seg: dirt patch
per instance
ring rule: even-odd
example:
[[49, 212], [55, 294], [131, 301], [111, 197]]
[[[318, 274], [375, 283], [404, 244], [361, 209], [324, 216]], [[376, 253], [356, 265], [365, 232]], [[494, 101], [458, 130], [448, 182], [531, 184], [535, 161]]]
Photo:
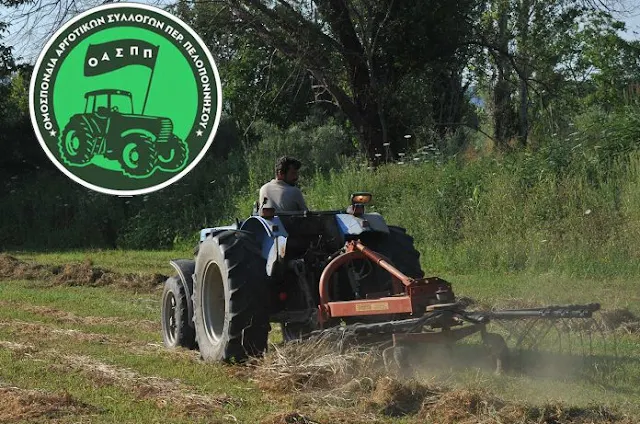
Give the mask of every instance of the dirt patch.
[[113, 286], [144, 291], [155, 290], [163, 284], [167, 277], [161, 274], [153, 274], [133, 273], [125, 274], [117, 273], [93, 266], [92, 262], [88, 260], [80, 263], [71, 263], [61, 266], [45, 265], [23, 261], [7, 254], [0, 254], [0, 279], [43, 280], [54, 286], [89, 286], [93, 287], [106, 286]]
[[48, 422], [69, 415], [77, 416], [90, 414], [98, 412], [96, 408], [73, 398], [70, 394], [65, 392], [53, 394], [34, 390], [27, 390], [15, 387], [6, 387], [0, 386], [0, 422], [7, 423], [30, 421], [43, 422]]

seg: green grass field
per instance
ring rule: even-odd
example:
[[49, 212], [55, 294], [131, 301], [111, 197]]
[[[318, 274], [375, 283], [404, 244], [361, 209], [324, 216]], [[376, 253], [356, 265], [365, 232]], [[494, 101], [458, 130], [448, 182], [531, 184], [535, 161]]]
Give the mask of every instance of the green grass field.
[[[271, 374], [259, 374], [244, 367], [202, 363], [196, 352], [184, 350], [168, 351], [162, 344], [159, 321], [161, 288], [143, 291], [111, 286], [97, 287], [54, 285], [38, 279], [5, 279], [0, 281], [0, 422], [185, 422], [230, 423], [358, 422], [403, 423], [434, 422], [479, 422], [480, 417], [470, 416], [429, 415], [425, 406], [402, 417], [394, 417], [378, 387], [372, 392], [362, 391], [349, 395], [324, 387], [298, 389], [285, 385], [273, 391], [259, 375], [279, 375], [280, 370], [269, 369]], [[510, 405], [547, 408], [534, 422], [635, 422], [640, 413], [640, 334], [617, 331], [617, 348], [622, 360], [592, 380], [560, 369], [545, 373], [524, 372], [497, 376], [485, 367], [472, 365], [467, 360], [427, 362], [421, 351], [416, 378], [424, 387], [437, 387], [458, 404], [466, 391], [499, 398]], [[441, 275], [453, 283], [457, 295], [471, 297], [481, 304], [496, 305], [600, 302], [605, 310], [624, 309], [637, 316], [640, 312], [638, 282], [630, 278], [602, 280], [573, 279], [565, 276], [523, 274], [487, 275]], [[91, 260], [94, 266], [121, 273], [136, 272], [170, 274], [169, 258], [189, 257], [190, 252], [90, 251], [48, 254], [17, 252], [11, 254], [22, 260], [54, 265]], [[511, 422], [487, 406], [482, 412], [485, 422]], [[461, 345], [456, 358], [472, 357], [474, 345], [472, 340]], [[408, 383], [398, 389], [406, 397], [418, 396]], [[563, 414], [551, 415], [554, 405], [562, 405]], [[571, 412], [571, 407], [580, 408], [582, 412]], [[277, 341], [279, 335], [274, 331], [272, 340]]]

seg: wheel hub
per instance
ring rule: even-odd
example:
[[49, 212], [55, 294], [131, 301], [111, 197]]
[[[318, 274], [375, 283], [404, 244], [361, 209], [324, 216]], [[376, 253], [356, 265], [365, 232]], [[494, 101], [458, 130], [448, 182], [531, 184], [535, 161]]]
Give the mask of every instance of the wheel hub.
[[222, 277], [219, 267], [212, 261], [206, 268], [204, 273], [202, 295], [203, 318], [206, 335], [212, 343], [217, 343], [222, 336], [224, 326], [226, 306], [225, 294]]
[[167, 336], [171, 343], [175, 343], [176, 338], [176, 334], [177, 324], [175, 318], [176, 305], [176, 301], [175, 297], [173, 293], [169, 293], [165, 299], [165, 320], [168, 324], [167, 329]]

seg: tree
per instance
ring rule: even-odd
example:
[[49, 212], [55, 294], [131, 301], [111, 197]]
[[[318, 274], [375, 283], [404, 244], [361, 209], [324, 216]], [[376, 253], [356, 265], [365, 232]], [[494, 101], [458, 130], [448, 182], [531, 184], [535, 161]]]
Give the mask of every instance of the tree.
[[314, 95], [310, 79], [300, 63], [265, 44], [253, 33], [237, 26], [230, 10], [226, 5], [214, 2], [199, 2], [192, 4], [185, 0], [181, 0], [169, 10], [188, 23], [203, 39], [212, 52], [219, 70], [222, 83], [224, 112], [232, 118], [246, 141], [252, 141], [255, 123], [262, 120], [283, 128], [302, 121], [312, 113], [312, 109], [321, 109], [326, 112], [333, 113], [335, 109], [326, 103], [314, 106]]
[[[460, 1], [454, 3], [444, 0], [434, 0], [427, 2], [403, 2], [395, 0], [365, 0], [348, 2], [343, 0], [318, 1], [310, 0], [279, 0], [273, 5], [266, 1], [254, 0], [225, 0], [237, 20], [234, 24], [238, 27], [247, 27], [267, 44], [302, 64], [312, 76], [316, 88], [325, 90], [352, 124], [358, 135], [360, 145], [373, 163], [379, 162], [386, 143], [392, 143], [399, 139], [400, 117], [390, 114], [390, 106], [397, 97], [403, 81], [410, 75], [437, 75], [441, 78], [425, 82], [433, 93], [433, 87], [449, 87], [448, 83], [442, 84], [453, 64], [459, 62], [464, 39], [472, 32], [476, 2], [472, 0]], [[460, 76], [453, 72], [448, 75], [454, 80]]]
[[605, 101], [604, 91], [622, 93], [622, 88], [637, 76], [637, 47], [621, 38], [617, 33], [625, 25], [612, 18], [607, 1], [593, 4], [588, 0], [491, 0], [481, 22], [477, 44], [481, 48], [477, 51], [475, 75], [490, 97], [490, 112], [494, 138], [499, 148], [505, 149], [513, 139], [517, 147], [528, 145], [530, 131], [544, 113], [553, 107], [557, 116], [575, 113], [580, 107], [580, 101], [594, 90], [600, 94], [599, 101]]

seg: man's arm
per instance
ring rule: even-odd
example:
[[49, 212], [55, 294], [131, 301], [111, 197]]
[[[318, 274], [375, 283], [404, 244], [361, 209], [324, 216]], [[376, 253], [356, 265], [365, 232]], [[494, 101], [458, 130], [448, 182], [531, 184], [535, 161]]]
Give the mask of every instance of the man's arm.
[[304, 197], [300, 189], [298, 187], [296, 190], [297, 199], [296, 200], [299, 206], [300, 210], [308, 210]]
[[264, 206], [265, 198], [269, 197], [267, 193], [267, 184], [266, 184], [261, 187], [259, 191], [258, 202], [258, 208], [259, 210]]

